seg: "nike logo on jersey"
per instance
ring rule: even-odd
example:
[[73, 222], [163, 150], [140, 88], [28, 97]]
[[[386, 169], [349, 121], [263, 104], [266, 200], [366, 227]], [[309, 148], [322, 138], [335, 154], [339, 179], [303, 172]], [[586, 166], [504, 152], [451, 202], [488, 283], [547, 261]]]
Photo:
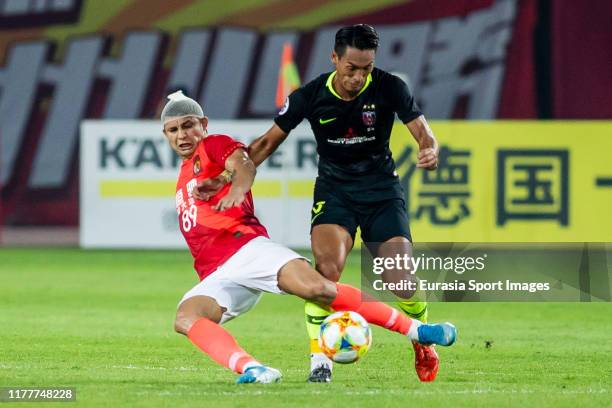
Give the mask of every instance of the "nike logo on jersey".
[[326, 119], [320, 118], [319, 121], [320, 124], [326, 124], [331, 122], [337, 119], [338, 118], [334, 117], [332, 118]]

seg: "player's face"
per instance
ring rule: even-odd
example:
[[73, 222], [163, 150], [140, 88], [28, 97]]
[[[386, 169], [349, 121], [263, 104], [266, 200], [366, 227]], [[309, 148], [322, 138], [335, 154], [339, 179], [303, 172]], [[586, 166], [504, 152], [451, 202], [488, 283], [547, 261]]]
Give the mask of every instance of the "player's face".
[[334, 51], [332, 54], [332, 61], [336, 67], [337, 74], [334, 83], [343, 89], [336, 89], [341, 92], [343, 91], [352, 96], [356, 95], [363, 87], [367, 77], [372, 71], [374, 67], [375, 50], [362, 50], [352, 47], [347, 47], [344, 53], [340, 58]]
[[174, 151], [184, 159], [190, 158], [196, 149], [198, 142], [205, 136], [208, 119], [206, 118], [186, 117], [168, 121], [164, 126], [164, 133]]

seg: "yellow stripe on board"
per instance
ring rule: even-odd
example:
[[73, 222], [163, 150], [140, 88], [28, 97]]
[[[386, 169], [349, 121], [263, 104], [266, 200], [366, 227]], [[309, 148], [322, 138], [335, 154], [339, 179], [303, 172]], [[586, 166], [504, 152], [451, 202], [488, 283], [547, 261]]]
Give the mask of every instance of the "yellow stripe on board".
[[100, 198], [125, 198], [134, 197], [147, 198], [166, 197], [170, 198], [174, 197], [176, 189], [176, 182], [170, 181], [133, 180], [106, 180], [99, 183]]
[[[172, 181], [130, 180], [105, 180], [100, 182], [99, 187], [99, 193], [101, 198], [153, 198], [174, 197], [176, 187], [176, 183]], [[253, 196], [257, 198], [280, 198], [284, 196], [283, 191], [283, 184], [287, 183], [288, 198], [311, 198], [313, 193], [314, 184], [314, 180], [297, 180], [286, 182], [278, 180], [257, 180], [252, 188]]]
[[282, 193], [282, 186], [281, 181], [267, 180], [260, 181], [256, 180], [251, 190], [254, 198], [260, 197], [265, 198], [272, 198], [281, 197]]
[[288, 184], [288, 193], [289, 197], [294, 198], [312, 198], [314, 189], [314, 180], [297, 180], [295, 181], [290, 181]]

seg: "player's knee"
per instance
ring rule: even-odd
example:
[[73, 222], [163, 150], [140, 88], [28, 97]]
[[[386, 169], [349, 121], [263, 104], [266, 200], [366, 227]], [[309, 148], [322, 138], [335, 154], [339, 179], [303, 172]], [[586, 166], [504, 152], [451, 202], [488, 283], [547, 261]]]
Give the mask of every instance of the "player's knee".
[[191, 314], [183, 312], [180, 309], [177, 313], [174, 324], [174, 328], [176, 332], [180, 334], [187, 335], [189, 330], [193, 324], [199, 317]]
[[317, 263], [316, 268], [318, 272], [326, 278], [334, 282], [339, 282], [342, 270], [341, 266], [338, 262], [330, 261], [321, 261], [323, 262]]

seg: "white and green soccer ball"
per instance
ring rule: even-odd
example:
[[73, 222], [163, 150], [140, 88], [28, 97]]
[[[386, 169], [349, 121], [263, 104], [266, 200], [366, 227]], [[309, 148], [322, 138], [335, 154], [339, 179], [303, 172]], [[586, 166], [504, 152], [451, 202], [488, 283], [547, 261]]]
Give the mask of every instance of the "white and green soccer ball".
[[358, 360], [366, 354], [370, 347], [372, 342], [372, 333], [367, 321], [358, 313], [346, 311], [348, 312], [337, 312], [330, 315], [325, 319], [321, 325], [319, 339], [319, 346], [323, 353], [335, 362], [345, 364], [352, 363]]

